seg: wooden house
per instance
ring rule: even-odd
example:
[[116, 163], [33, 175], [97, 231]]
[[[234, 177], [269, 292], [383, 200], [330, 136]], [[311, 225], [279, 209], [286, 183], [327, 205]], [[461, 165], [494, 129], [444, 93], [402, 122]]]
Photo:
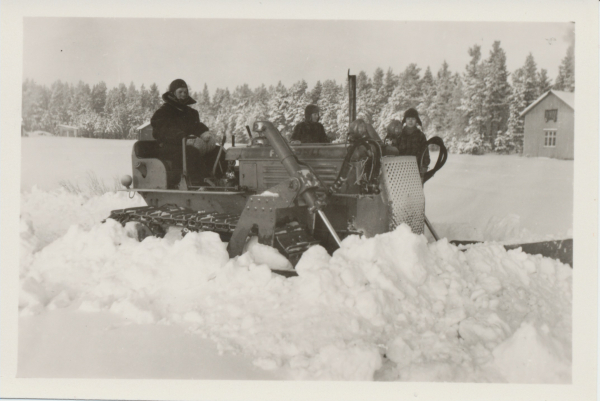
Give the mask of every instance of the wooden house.
[[520, 115], [524, 120], [523, 149], [523, 154], [527, 156], [566, 159], [574, 159], [574, 93], [551, 90], [542, 95], [526, 108]]
[[76, 137], [80, 136], [79, 129], [78, 127], [71, 126], [67, 125], [64, 125], [60, 124], [59, 126], [58, 124], [58, 134], [59, 136], [72, 137]]

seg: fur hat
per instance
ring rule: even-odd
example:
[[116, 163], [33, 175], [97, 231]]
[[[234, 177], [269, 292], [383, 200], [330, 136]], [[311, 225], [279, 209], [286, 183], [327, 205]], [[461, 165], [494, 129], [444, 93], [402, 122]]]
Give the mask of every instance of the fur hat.
[[313, 104], [309, 104], [305, 109], [305, 120], [310, 122], [311, 121], [311, 117], [313, 113], [318, 113], [320, 112], [319, 107]]
[[403, 126], [406, 122], [407, 118], [415, 118], [417, 122], [418, 125], [422, 126], [422, 123], [419, 117], [418, 111], [414, 108], [409, 108], [409, 109], [405, 111], [402, 122]]
[[188, 89], [188, 87], [186, 83], [183, 79], [174, 79], [169, 86], [169, 92], [173, 93], [179, 88], [184, 88]]
[[402, 130], [402, 124], [399, 120], [395, 119], [394, 119], [392, 120], [391, 120], [386, 129], [387, 135], [389, 137], [394, 137], [399, 136]]

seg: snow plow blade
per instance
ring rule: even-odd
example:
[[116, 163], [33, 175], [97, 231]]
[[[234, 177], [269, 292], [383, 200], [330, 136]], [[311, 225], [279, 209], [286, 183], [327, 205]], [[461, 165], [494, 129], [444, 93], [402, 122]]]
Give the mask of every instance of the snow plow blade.
[[[508, 250], [521, 248], [523, 252], [534, 255], [539, 254], [543, 256], [558, 260], [573, 267], [573, 239], [567, 239], [563, 240], [549, 241], [521, 244], [503, 244], [504, 248]], [[482, 243], [481, 241], [464, 241], [452, 240], [451, 243], [455, 245], [467, 245], [471, 244]]]

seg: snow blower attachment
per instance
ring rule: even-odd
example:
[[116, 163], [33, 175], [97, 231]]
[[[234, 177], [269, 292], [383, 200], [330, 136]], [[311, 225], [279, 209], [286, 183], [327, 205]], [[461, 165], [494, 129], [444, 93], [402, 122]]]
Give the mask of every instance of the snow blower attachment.
[[[350, 124], [347, 144], [289, 144], [270, 121], [256, 121], [251, 132], [247, 126], [250, 144], [236, 147], [232, 137], [232, 147], [225, 150], [223, 141], [216, 160], [207, 161], [210, 165], [206, 177], [194, 180], [189, 177], [185, 159], [183, 171], [172, 170], [169, 164], [158, 158], [158, 143], [147, 134], [134, 144], [132, 154], [132, 176], [122, 181], [129, 191], [139, 193], [149, 206], [112, 211], [109, 217], [122, 223], [135, 222], [139, 240], [148, 235], [163, 236], [170, 227], [178, 227], [185, 236], [187, 232], [214, 231], [227, 243], [230, 257], [240, 256], [249, 245], [256, 242], [274, 247], [294, 265], [309, 247], [319, 244], [331, 252], [341, 246], [341, 240], [350, 235], [372, 236], [390, 231], [405, 222], [415, 234], [423, 234], [425, 225], [438, 237], [425, 215], [424, 183], [443, 166], [448, 156], [441, 138], [429, 139], [428, 145], [436, 145], [441, 149], [435, 167], [421, 176], [417, 156], [399, 156], [396, 148], [382, 142], [370, 125], [361, 120], [355, 120], [355, 97], [350, 93]], [[572, 264], [572, 240], [534, 245], [511, 245], [506, 247], [521, 247], [523, 251], [557, 257], [555, 250], [559, 250], [561, 261]], [[286, 276], [295, 275], [295, 271], [275, 271]], [[182, 144], [185, 158], [185, 138]], [[355, 76], [349, 76], [349, 84]]]

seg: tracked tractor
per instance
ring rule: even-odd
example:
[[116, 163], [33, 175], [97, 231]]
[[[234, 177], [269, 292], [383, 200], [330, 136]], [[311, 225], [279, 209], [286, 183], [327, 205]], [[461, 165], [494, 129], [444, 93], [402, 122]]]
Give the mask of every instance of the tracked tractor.
[[[214, 231], [227, 243], [230, 257], [241, 256], [250, 240], [274, 247], [294, 265], [309, 247], [319, 244], [331, 252], [337, 248], [345, 236], [354, 235], [370, 237], [393, 230], [400, 224], [407, 224], [415, 234], [424, 234], [426, 227], [437, 241], [437, 234], [425, 215], [424, 183], [442, 168], [448, 156], [442, 140], [436, 137], [430, 139], [427, 145], [437, 145], [440, 150], [434, 167], [422, 176], [419, 167], [420, 158], [413, 156], [400, 156], [393, 146], [383, 143], [371, 127], [356, 121], [356, 76], [348, 75], [350, 130], [347, 142], [338, 144], [309, 144], [289, 143], [270, 121], [257, 121], [249, 131], [250, 143], [246, 146], [236, 146], [232, 137], [232, 146], [225, 150], [224, 140], [211, 173], [199, 181], [190, 178], [186, 160], [186, 138], [182, 140], [183, 156], [183, 169], [179, 171], [170, 170], [168, 164], [158, 158], [158, 145], [151, 135], [145, 134], [133, 145], [132, 158], [133, 175], [124, 177], [122, 182], [127, 191], [139, 193], [149, 206], [112, 211], [109, 217], [122, 223], [135, 222], [140, 240], [147, 235], [163, 236], [171, 226], [179, 228], [182, 232]], [[531, 244], [509, 245], [505, 247], [521, 247], [523, 251], [555, 258], [572, 265], [572, 240]], [[287, 276], [296, 274], [291, 270], [275, 272]], [[179, 182], [174, 188], [169, 182]], [[455, 241], [461, 245], [469, 242]]]

